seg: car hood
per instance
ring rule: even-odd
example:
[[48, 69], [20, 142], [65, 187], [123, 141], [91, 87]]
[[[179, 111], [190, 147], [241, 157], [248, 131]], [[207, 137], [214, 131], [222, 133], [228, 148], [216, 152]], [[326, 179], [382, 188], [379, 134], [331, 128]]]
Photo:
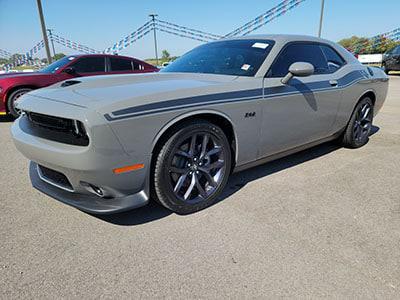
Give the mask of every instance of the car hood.
[[101, 110], [106, 107], [112, 106], [115, 109], [122, 109], [128, 106], [133, 106], [140, 105], [184, 97], [200, 95], [216, 92], [221, 90], [221, 85], [227, 84], [235, 80], [236, 76], [180, 73], [149, 73], [147, 74], [132, 74], [100, 76], [77, 78], [65, 81], [70, 85], [66, 86], [65, 82], [58, 83], [49, 87], [31, 92], [30, 95], [71, 104], [77, 106]]
[[49, 74], [38, 72], [10, 72], [12, 73], [8, 73], [0, 74], [0, 79], [7, 78], [7, 79], [15, 77], [20, 77], [43, 76], [49, 75]]

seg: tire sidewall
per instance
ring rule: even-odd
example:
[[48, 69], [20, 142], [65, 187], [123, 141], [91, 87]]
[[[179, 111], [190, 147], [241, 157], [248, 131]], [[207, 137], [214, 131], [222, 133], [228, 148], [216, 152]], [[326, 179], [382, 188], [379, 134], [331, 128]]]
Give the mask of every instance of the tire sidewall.
[[[177, 213], [182, 214], [192, 213], [203, 209], [213, 204], [221, 193], [225, 186], [229, 177], [231, 166], [231, 150], [228, 140], [222, 130], [217, 126], [211, 123], [204, 121], [200, 121], [195, 123], [186, 124], [178, 129], [167, 141], [158, 155], [154, 173], [154, 179], [155, 193], [158, 199], [163, 205]], [[186, 139], [195, 132], [200, 133], [208, 133], [214, 136], [221, 144], [225, 153], [225, 158], [226, 164], [223, 178], [219, 186], [212, 196], [205, 201], [203, 201], [193, 204], [186, 204], [176, 198], [172, 188], [168, 167], [177, 147]]]

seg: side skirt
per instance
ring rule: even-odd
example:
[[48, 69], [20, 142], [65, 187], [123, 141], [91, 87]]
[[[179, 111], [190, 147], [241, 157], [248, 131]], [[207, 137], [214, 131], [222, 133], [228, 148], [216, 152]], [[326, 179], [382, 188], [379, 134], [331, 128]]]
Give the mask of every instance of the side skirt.
[[290, 155], [313, 147], [326, 142], [332, 141], [340, 137], [341, 134], [343, 133], [344, 129], [331, 136], [309, 143], [300, 146], [281, 152], [261, 158], [251, 162], [237, 166], [235, 168], [233, 172], [232, 173], [240, 172], [241, 171], [260, 165], [285, 157]]

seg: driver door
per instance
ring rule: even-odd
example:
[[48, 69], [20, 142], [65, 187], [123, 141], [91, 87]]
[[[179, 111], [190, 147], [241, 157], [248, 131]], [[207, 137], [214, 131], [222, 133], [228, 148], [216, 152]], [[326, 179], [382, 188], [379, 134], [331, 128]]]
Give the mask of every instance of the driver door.
[[[264, 96], [262, 102], [262, 112], [263, 112], [259, 158], [283, 152], [328, 136], [333, 126], [341, 99], [341, 92], [337, 89], [339, 77], [337, 70], [346, 62], [330, 46], [321, 44], [305, 42], [294, 42], [286, 45], [272, 65], [265, 78], [263, 84]], [[290, 65], [295, 62], [308, 62], [314, 66], [314, 74], [307, 77], [294, 77], [286, 84], [282, 84], [281, 80], [288, 72]], [[327, 60], [327, 56], [337, 56], [333, 58]], [[321, 47], [329, 47], [328, 50]]]

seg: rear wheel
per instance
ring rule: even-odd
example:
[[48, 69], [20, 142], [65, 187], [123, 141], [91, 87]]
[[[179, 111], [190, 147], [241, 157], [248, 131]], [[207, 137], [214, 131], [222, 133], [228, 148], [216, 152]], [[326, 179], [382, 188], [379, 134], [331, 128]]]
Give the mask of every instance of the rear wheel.
[[368, 142], [370, 133], [372, 128], [373, 116], [373, 109], [374, 109], [372, 100], [368, 97], [365, 97], [359, 102], [354, 110], [350, 120], [348, 124], [344, 133], [342, 142], [345, 147], [352, 148], [358, 148], [363, 146]]
[[195, 212], [213, 204], [221, 193], [229, 177], [231, 165], [231, 152], [229, 143], [224, 133], [218, 126], [203, 120], [185, 123], [178, 127], [164, 144], [158, 154], [154, 170], [154, 187], [156, 196], [158, 201], [167, 208], [177, 213], [184, 214]]
[[19, 88], [11, 93], [8, 98], [7, 104], [8, 110], [11, 115], [16, 118], [19, 117], [20, 113], [21, 113], [19, 109], [16, 106], [20, 97], [24, 94], [32, 90], [31, 88]]

